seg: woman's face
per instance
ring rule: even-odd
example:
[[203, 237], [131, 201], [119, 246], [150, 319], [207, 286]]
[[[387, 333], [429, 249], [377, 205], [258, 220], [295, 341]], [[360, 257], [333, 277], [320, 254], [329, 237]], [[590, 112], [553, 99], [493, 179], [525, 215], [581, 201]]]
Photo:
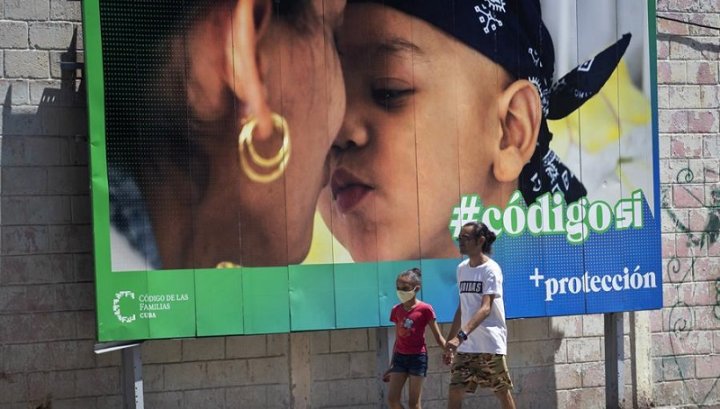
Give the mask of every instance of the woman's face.
[[329, 187], [331, 194], [321, 196], [320, 207], [323, 218], [334, 234], [357, 261], [451, 257], [458, 256], [448, 228], [453, 206], [457, 204], [462, 193], [479, 193], [487, 205], [499, 202], [493, 191], [492, 159], [502, 134], [498, 120], [497, 97], [509, 80], [504, 72], [489, 60], [425, 22], [388, 7], [371, 3], [348, 5], [339, 37], [339, 45], [348, 98], [346, 116], [331, 153], [332, 178]]
[[[278, 252], [287, 251], [287, 263], [298, 263], [303, 260], [309, 248], [312, 236], [312, 224], [319, 194], [330, 178], [327, 156], [332, 143], [340, 128], [345, 110], [346, 97], [341, 68], [335, 42], [335, 34], [341, 23], [345, 4], [345, 0], [312, 0], [309, 20], [300, 28], [295, 24], [274, 20], [260, 45], [268, 57], [265, 81], [270, 109], [286, 117], [291, 137], [291, 154], [285, 176], [272, 186], [259, 186], [247, 183], [246, 195], [259, 199], [252, 203], [254, 208], [245, 224], [256, 226], [270, 236], [259, 239], [275, 244], [279, 248]], [[269, 249], [265, 246], [260, 246], [257, 255], [246, 254], [245, 258], [266, 257]], [[278, 145], [274, 144], [267, 157], [277, 151]], [[266, 188], [272, 194], [263, 194]]]
[[[220, 261], [230, 261], [248, 266], [293, 264], [302, 262], [310, 246], [313, 219], [319, 193], [329, 178], [328, 152], [340, 128], [345, 109], [345, 90], [335, 42], [335, 32], [340, 26], [345, 5], [345, 0], [311, 0], [300, 18], [272, 16], [267, 26], [258, 33], [257, 62], [269, 108], [286, 119], [291, 140], [291, 154], [284, 176], [270, 183], [258, 183], [248, 179], [239, 166], [237, 145], [238, 131], [235, 125], [243, 116], [242, 100], [235, 100], [235, 109], [222, 98], [229, 93], [217, 91], [225, 84], [201, 70], [217, 61], [222, 60], [224, 48], [205, 56], [208, 45], [222, 37], [222, 25], [210, 19], [197, 26], [189, 47], [193, 61], [191, 76], [199, 83], [188, 93], [196, 116], [213, 122], [222, 112], [231, 111], [228, 116], [233, 125], [222, 127], [215, 133], [222, 135], [222, 140], [207, 138], [203, 142], [210, 164], [207, 189], [193, 217], [196, 221], [195, 249], [196, 265], [214, 265]], [[276, 132], [268, 141], [252, 141], [260, 156], [273, 157], [280, 147], [281, 132]], [[219, 21], [230, 24], [229, 12], [221, 9]]]

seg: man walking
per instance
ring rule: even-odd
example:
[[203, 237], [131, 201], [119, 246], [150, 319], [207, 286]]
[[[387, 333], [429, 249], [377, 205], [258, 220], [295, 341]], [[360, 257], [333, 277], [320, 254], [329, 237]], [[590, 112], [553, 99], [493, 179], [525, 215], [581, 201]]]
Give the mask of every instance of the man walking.
[[457, 277], [460, 299], [448, 337], [446, 349], [446, 363], [452, 360], [451, 379], [449, 389], [448, 409], [461, 409], [464, 393], [474, 393], [478, 386], [491, 388], [504, 409], [515, 409], [515, 405], [511, 392], [513, 386], [510, 377], [505, 357], [507, 353], [507, 332], [503, 299], [503, 277], [501, 267], [489, 257], [496, 235], [481, 223], [471, 222], [464, 225], [458, 238], [461, 253], [469, 257], [457, 267]]

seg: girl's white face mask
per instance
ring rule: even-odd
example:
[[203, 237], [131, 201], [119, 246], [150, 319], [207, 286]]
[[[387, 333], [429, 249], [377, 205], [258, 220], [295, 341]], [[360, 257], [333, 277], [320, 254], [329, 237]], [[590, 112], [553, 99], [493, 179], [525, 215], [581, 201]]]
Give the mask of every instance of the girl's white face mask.
[[409, 291], [405, 291], [397, 290], [397, 296], [401, 303], [404, 303], [413, 299], [416, 295], [416, 289]]

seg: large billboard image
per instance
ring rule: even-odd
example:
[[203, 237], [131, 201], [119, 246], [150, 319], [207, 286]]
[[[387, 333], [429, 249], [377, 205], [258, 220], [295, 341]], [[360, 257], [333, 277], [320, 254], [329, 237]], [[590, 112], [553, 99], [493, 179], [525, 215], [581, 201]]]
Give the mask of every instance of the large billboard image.
[[492, 256], [503, 268], [507, 318], [600, 313], [660, 308], [662, 304], [654, 13], [654, 0], [276, 0], [263, 2], [240, 0], [88, 0], [83, 2], [89, 114], [98, 333], [100, 341], [286, 332], [390, 325], [389, 311], [396, 302], [396, 276], [413, 266], [422, 269], [421, 299], [432, 304], [441, 323], [451, 321], [458, 305], [457, 266], [461, 259], [457, 238], [464, 223], [479, 220], [497, 235]]

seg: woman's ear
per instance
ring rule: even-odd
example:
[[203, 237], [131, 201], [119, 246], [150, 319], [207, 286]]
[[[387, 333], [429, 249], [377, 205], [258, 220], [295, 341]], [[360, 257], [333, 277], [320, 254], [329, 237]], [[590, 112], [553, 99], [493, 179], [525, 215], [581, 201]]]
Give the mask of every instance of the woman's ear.
[[501, 94], [499, 100], [499, 112], [503, 135], [500, 140], [500, 146], [493, 164], [493, 172], [496, 179], [501, 182], [512, 182], [518, 178], [522, 169], [532, 156], [535, 150], [541, 121], [541, 101], [537, 90], [533, 84], [526, 80], [517, 80], [509, 85]]
[[262, 36], [266, 33], [272, 14], [272, 5], [271, 0], [237, 0], [231, 9], [230, 23], [227, 27], [225, 46], [225, 79], [229, 88], [237, 99], [243, 102], [245, 108], [240, 114], [243, 120], [249, 115], [257, 119], [257, 125], [253, 136], [259, 140], [264, 140], [272, 136], [273, 128], [270, 109], [268, 105], [262, 75], [262, 69], [258, 46]]
[[[267, 139], [272, 134], [271, 112], [266, 100], [261, 72], [258, 44], [268, 28], [272, 10], [271, 0], [234, 0], [209, 7], [207, 14], [198, 19], [187, 33], [181, 33], [171, 38], [170, 45], [174, 61], [181, 58], [188, 65], [176, 64], [168, 66], [186, 90], [188, 103], [198, 120], [210, 122], [224, 117], [231, 111], [237, 118], [239, 124], [250, 115], [259, 119], [254, 135], [259, 139]], [[228, 104], [228, 90], [238, 102], [239, 109], [233, 104]]]

